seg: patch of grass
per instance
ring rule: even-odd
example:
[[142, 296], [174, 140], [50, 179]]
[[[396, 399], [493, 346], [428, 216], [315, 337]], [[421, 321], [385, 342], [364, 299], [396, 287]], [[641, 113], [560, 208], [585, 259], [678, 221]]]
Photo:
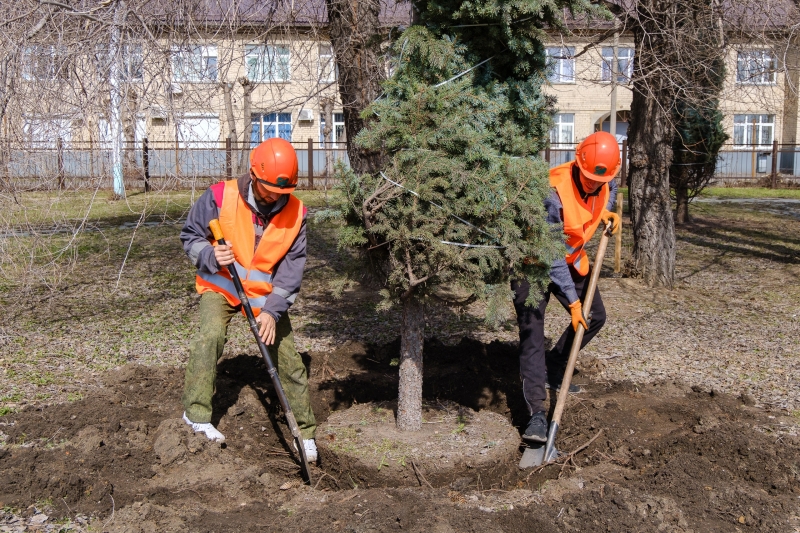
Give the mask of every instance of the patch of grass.
[[461, 433], [465, 430], [466, 424], [465, 422], [459, 422], [457, 426], [452, 432], [452, 434], [456, 435]]
[[38, 226], [76, 222], [86, 218], [90, 221], [109, 219], [117, 221], [138, 220], [143, 212], [162, 219], [177, 219], [184, 215], [192, 204], [191, 191], [163, 191], [147, 194], [140, 192], [130, 192], [125, 200], [117, 200], [112, 198], [110, 193], [104, 192], [95, 195], [93, 190], [81, 191], [31, 192], [17, 194], [18, 203], [9, 203], [6, 212], [9, 222], [13, 225], [31, 225]]
[[80, 401], [84, 398], [83, 397], [82, 393], [78, 392], [74, 392], [76, 393], [68, 393], [67, 398], [68, 402], [73, 402]]
[[703, 190], [699, 197], [713, 197], [725, 199], [771, 198], [794, 199], [800, 199], [800, 188], [792, 189], [774, 189], [751, 187], [710, 187]]
[[44, 511], [45, 509], [52, 508], [53, 502], [52, 498], [48, 497], [49, 498], [38, 499], [35, 503], [35, 508], [40, 509], [38, 510]]
[[27, 376], [29, 382], [37, 386], [44, 386], [49, 385], [55, 383], [55, 379], [51, 372], [46, 372], [30, 372]]

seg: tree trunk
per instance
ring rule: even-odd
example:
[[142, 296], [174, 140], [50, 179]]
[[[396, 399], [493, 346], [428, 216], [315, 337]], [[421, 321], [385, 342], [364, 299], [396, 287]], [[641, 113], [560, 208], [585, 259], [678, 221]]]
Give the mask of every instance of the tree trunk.
[[[232, 93], [234, 85], [232, 82], [224, 82], [220, 84], [223, 91], [223, 96], [227, 122], [228, 123], [229, 135], [233, 144], [233, 150], [235, 150], [238, 143], [238, 136], [235, 117], [233, 109], [232, 98]], [[242, 173], [237, 162], [231, 162], [235, 168], [231, 172], [237, 175]]]
[[327, 179], [333, 175], [334, 163], [334, 153], [332, 150], [332, 132], [334, 131], [333, 116], [333, 111], [334, 103], [332, 99], [324, 99], [322, 102], [322, 111], [325, 121], [325, 126], [323, 130], [323, 139], [324, 143], [326, 188], [327, 191]]
[[640, 23], [634, 29], [636, 68], [634, 74], [629, 135], [630, 164], [629, 173], [631, 223], [634, 237], [633, 260], [648, 285], [672, 288], [674, 282], [675, 250], [674, 222], [670, 199], [669, 170], [672, 159], [672, 143], [674, 135], [670, 114], [674, 101], [674, 89], [671, 85], [669, 64], [675, 47], [664, 27], [671, 28], [675, 25], [675, 9], [670, 0], [640, 0], [637, 5], [637, 13]]
[[239, 81], [243, 89], [243, 115], [244, 125], [242, 142], [238, 143], [240, 154], [237, 175], [246, 172], [249, 168], [249, 160], [252, 131], [251, 102], [251, 94], [255, 87], [246, 77], [241, 77]]
[[338, 85], [343, 108], [348, 154], [351, 166], [356, 173], [374, 173], [381, 169], [384, 157], [383, 153], [358, 148], [355, 143], [355, 136], [365, 127], [365, 122], [360, 115], [363, 110], [382, 93], [380, 84], [384, 77], [383, 64], [380, 58], [382, 37], [379, 24], [380, 0], [325, 0], [329, 22], [329, 32], [338, 73]]
[[403, 300], [403, 309], [401, 339], [401, 355], [399, 371], [399, 393], [397, 415], [397, 428], [406, 431], [417, 431], [421, 429], [422, 417], [423, 352], [425, 321], [423, 303], [412, 293]]
[[688, 191], [683, 185], [678, 185], [675, 189], [676, 200], [675, 219], [676, 224], [681, 225], [685, 224], [689, 222], [689, 210], [688, 212], [689, 198]]

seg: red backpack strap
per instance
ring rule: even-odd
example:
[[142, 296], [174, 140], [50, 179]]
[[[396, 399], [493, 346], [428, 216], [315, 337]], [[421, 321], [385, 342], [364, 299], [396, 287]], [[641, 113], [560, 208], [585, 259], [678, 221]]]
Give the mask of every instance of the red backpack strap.
[[225, 182], [218, 182], [210, 187], [214, 197], [214, 199], [219, 209], [222, 207], [224, 190], [225, 186]]

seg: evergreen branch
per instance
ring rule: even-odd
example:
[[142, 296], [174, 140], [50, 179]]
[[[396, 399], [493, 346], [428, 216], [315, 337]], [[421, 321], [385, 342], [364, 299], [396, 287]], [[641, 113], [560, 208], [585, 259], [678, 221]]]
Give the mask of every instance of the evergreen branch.
[[[461, 77], [466, 74], [475, 69], [494, 58], [496, 55], [484, 60], [470, 68], [456, 75], [445, 81], [439, 83], [433, 86], [435, 89], [442, 86]], [[505, 47], [501, 52], [505, 51], [506, 49]]]

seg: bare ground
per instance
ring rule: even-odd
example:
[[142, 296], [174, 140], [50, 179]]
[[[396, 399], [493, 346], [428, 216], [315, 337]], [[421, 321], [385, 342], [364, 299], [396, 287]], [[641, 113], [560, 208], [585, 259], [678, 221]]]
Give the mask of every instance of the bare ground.
[[[5, 282], [0, 292], [6, 317], [0, 326], [0, 367], [3, 373], [0, 409], [0, 501], [5, 511], [0, 527], [18, 528], [35, 520], [54, 531], [83, 530], [82, 520], [107, 531], [245, 531], [249, 530], [420, 531], [665, 531], [798, 531], [800, 456], [798, 450], [800, 355], [796, 339], [799, 327], [800, 222], [725, 204], [698, 207], [695, 223], [679, 230], [679, 283], [674, 291], [652, 290], [629, 278], [611, 278], [610, 268], [599, 285], [610, 314], [607, 327], [583, 354], [578, 378], [589, 389], [568, 408], [560, 445], [563, 452], [576, 449], [602, 431], [598, 438], [564, 465], [553, 465], [534, 473], [517, 471], [518, 452], [484, 472], [464, 464], [448, 478], [413, 487], [372, 487], [340, 470], [317, 470], [314, 488], [279, 488], [296, 478], [297, 467], [287, 453], [279, 413], [242, 322], [234, 323], [218, 389], [220, 425], [230, 438], [224, 450], [198, 441], [179, 423], [182, 370], [196, 306], [191, 272], [178, 245], [175, 226], [140, 229], [124, 271], [119, 267], [129, 244], [130, 231], [114, 230], [83, 236], [76, 271], [63, 274], [55, 291], [36, 283]], [[336, 253], [330, 228], [313, 229], [306, 285], [293, 313], [299, 345], [310, 365], [315, 410], [321, 420], [354, 403], [391, 401], [396, 394], [396, 312], [374, 313], [375, 295], [357, 287], [336, 302], [329, 297], [327, 281], [347, 270], [347, 259]], [[495, 331], [484, 326], [478, 304], [463, 310], [429, 307], [425, 397], [501, 414], [517, 427], [524, 423], [514, 349], [516, 329], [512, 318]], [[554, 338], [567, 323], [567, 314], [552, 306], [547, 334]]]

